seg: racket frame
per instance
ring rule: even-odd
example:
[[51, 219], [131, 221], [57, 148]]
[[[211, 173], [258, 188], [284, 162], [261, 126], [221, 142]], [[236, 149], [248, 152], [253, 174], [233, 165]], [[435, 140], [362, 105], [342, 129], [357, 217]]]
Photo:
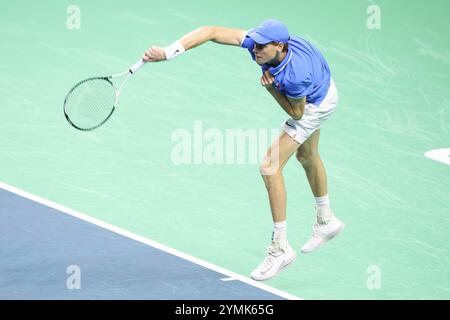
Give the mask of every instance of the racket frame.
[[[90, 131], [95, 129], [103, 125], [111, 117], [114, 112], [116, 108], [121, 91], [130, 76], [139, 70], [146, 63], [141, 59], [127, 70], [121, 73], [109, 76], [101, 77], [93, 77], [87, 78], [79, 82], [72, 87], [67, 94], [64, 100], [63, 108], [65, 117], [69, 124], [75, 128], [82, 131]], [[87, 128], [82, 128], [78, 126], [71, 120], [66, 111], [66, 103], [68, 99], [74, 90], [84, 83], [88, 81], [92, 81], [94, 80], [103, 80], [108, 82], [112, 87], [114, 91], [115, 95], [114, 103], [110, 112], [108, 116], [100, 123], [95, 126]], [[119, 78], [125, 75], [125, 77], [119, 87], [117, 88], [111, 80], [115, 78]]]

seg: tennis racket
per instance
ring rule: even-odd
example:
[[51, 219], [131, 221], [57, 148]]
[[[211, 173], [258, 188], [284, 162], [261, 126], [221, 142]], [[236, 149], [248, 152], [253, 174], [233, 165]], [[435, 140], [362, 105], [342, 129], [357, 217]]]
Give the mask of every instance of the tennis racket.
[[[103, 125], [112, 115], [117, 105], [122, 88], [130, 76], [138, 71], [145, 63], [142, 59], [125, 71], [116, 75], [101, 77], [96, 77], [88, 78], [79, 82], [73, 87], [69, 91], [66, 96], [64, 102], [64, 115], [70, 125], [79, 130], [86, 131], [93, 130]], [[114, 82], [118, 83], [118, 79], [122, 79], [121, 83], [117, 86]]]

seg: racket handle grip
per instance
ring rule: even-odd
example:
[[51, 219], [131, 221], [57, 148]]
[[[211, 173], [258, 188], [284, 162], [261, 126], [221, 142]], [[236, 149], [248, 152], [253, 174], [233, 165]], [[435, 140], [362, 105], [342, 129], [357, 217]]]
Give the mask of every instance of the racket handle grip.
[[129, 72], [132, 74], [136, 73], [137, 71], [143, 67], [145, 63], [143, 59], [140, 59], [139, 61], [130, 67]]

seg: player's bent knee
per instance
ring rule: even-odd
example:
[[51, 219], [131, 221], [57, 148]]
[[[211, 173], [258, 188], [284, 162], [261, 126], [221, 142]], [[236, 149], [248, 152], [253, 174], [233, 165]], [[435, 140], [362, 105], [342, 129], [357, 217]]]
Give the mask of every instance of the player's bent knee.
[[303, 166], [307, 166], [313, 163], [319, 158], [319, 154], [315, 152], [316, 153], [305, 153], [297, 152], [296, 157], [297, 159]]
[[259, 168], [260, 172], [263, 177], [267, 176], [268, 177], [272, 176], [280, 172], [280, 167], [274, 163], [270, 162], [264, 162], [266, 163], [262, 163]]

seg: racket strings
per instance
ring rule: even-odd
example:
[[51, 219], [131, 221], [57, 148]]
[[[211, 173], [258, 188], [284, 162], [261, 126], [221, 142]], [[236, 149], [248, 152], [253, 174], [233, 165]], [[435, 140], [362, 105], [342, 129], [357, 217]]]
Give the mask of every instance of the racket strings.
[[105, 122], [109, 118], [113, 111], [116, 98], [116, 92], [112, 83], [106, 78], [95, 78], [86, 80], [76, 85], [70, 92], [66, 98], [64, 109], [66, 115], [73, 125], [82, 130], [89, 130], [97, 127]]

